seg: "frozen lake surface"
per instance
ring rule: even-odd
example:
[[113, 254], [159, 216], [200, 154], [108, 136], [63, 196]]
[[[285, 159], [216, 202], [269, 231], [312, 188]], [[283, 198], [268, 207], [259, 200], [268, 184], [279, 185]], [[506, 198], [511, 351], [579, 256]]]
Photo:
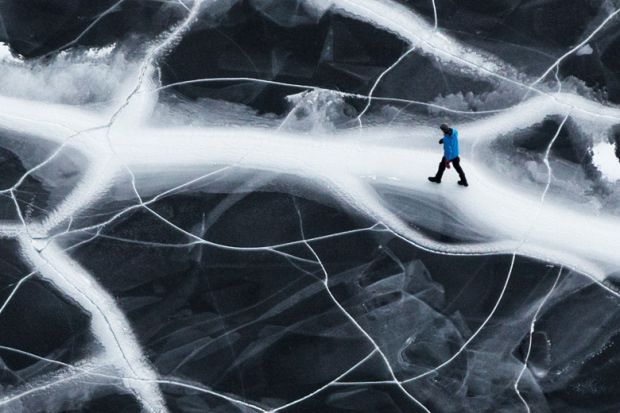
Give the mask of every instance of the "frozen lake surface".
[[[344, 0], [70, 0], [6, 0], [0, 4], [0, 412], [369, 412], [611, 412], [620, 410], [620, 1]], [[461, 162], [470, 186], [458, 185], [455, 169], [447, 169], [440, 185], [429, 182], [442, 156], [442, 122], [458, 130]]]

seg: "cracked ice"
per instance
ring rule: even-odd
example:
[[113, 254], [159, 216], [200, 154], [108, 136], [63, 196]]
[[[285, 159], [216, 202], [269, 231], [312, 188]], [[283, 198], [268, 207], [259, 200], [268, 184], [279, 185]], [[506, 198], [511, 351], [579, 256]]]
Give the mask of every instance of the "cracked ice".
[[[615, 377], [618, 364], [620, 244], [619, 129], [618, 2], [570, 2], [488, 6], [483, 2], [449, 7], [445, 1], [395, 2], [390, 0], [200, 1], [147, 2], [123, 0], [30, 6], [11, 0], [0, 6], [0, 250], [0, 369], [0, 410], [9, 412], [116, 411], [181, 412], [208, 411], [519, 412], [612, 411], [620, 405]], [[459, 131], [461, 158], [471, 186], [461, 188], [449, 169], [441, 185], [428, 184], [441, 156], [438, 125], [446, 121]]]

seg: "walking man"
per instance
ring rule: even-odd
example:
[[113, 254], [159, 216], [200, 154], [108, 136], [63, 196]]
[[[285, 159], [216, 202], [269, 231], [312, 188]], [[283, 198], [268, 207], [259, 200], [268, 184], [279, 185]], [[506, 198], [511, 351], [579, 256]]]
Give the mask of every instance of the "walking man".
[[439, 165], [437, 173], [434, 177], [429, 177], [428, 180], [437, 184], [441, 183], [442, 176], [446, 168], [450, 168], [450, 164], [452, 164], [459, 175], [460, 179], [457, 184], [467, 187], [468, 183], [463, 170], [460, 165], [459, 151], [458, 146], [458, 133], [456, 129], [451, 128], [446, 124], [442, 124], [440, 128], [444, 134], [443, 138], [439, 140], [439, 143], [444, 145], [444, 155]]

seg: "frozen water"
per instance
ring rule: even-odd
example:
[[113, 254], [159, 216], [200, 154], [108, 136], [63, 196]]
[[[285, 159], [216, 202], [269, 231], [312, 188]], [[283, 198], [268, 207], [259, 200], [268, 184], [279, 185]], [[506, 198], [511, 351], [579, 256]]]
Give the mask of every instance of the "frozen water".
[[[6, 0], [0, 10], [0, 411], [13, 412], [527, 412], [606, 412], [619, 410], [620, 324], [620, 164], [619, 1], [528, 2], [345, 0], [316, 0], [36, 1]], [[459, 131], [462, 164], [471, 185], [462, 188], [450, 169], [439, 186], [428, 182], [441, 157], [440, 123], [449, 123]]]

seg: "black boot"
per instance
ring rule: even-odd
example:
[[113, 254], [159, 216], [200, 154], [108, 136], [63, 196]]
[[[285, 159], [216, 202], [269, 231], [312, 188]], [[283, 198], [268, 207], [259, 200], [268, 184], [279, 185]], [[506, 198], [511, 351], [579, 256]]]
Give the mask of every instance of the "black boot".
[[428, 180], [431, 182], [437, 183], [437, 184], [441, 183], [441, 180], [435, 177], [428, 177]]
[[461, 180], [460, 181], [459, 179], [458, 184], [463, 186], [468, 187], [468, 185], [467, 181]]

